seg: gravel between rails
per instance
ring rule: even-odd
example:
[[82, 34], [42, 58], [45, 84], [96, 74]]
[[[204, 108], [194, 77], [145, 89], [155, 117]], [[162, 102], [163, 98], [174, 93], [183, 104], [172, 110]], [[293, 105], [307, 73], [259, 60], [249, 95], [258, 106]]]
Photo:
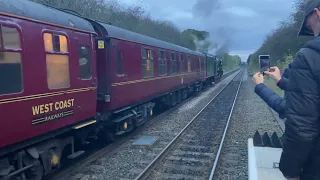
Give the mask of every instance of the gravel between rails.
[[213, 163], [218, 151], [220, 142], [225, 128], [238, 87], [240, 82], [239, 77], [241, 78], [243, 74], [242, 71], [207, 107], [194, 121], [189, 127], [174, 143], [169, 149], [164, 158], [157, 163], [158, 167], [149, 175], [147, 179], [154, 180], [176, 180], [180, 179], [189, 180], [208, 179]]
[[229, 127], [226, 136], [225, 140], [219, 160], [214, 178], [216, 180], [248, 180], [248, 171], [247, 140], [252, 137], [257, 130], [262, 133], [267, 132], [270, 136], [272, 132], [276, 132], [279, 137], [282, 136], [282, 132], [278, 123], [266, 103], [257, 96], [254, 92], [254, 85], [250, 77], [248, 77], [246, 72], [241, 86], [237, 100], [235, 105], [233, 114], [230, 120]]
[[[190, 97], [184, 101], [174, 107], [169, 109], [162, 112], [155, 112], [155, 116], [148, 122], [143, 126], [138, 128], [131, 133], [120, 137], [113, 143], [101, 149], [96, 149], [96, 153], [93, 149], [93, 154], [88, 154], [83, 157], [68, 165], [62, 169], [53, 174], [48, 175], [44, 177], [44, 180], [57, 180], [55, 179], [63, 180], [68, 179], [72, 177], [71, 179], [87, 179], [87, 175], [77, 173], [89, 165], [93, 162], [101, 157], [112, 157], [115, 152], [115, 150], [135, 134], [138, 134], [145, 129], [160, 121], [169, 114], [175, 111], [185, 104], [192, 102], [193, 98], [197, 98], [197, 95]], [[221, 79], [221, 83], [225, 79], [232, 75], [240, 69], [238, 69], [224, 73]], [[210, 90], [212, 86], [206, 89], [198, 94], [198, 95]]]
[[[81, 170], [89, 164], [103, 156], [109, 156], [109, 157], [113, 155], [113, 150], [128, 140], [128, 136], [129, 137], [133, 136], [133, 134], [137, 134], [145, 128], [147, 128], [155, 123], [159, 122], [159, 120], [163, 119], [163, 118], [183, 105], [193, 100], [193, 98], [197, 98], [197, 95], [190, 97], [178, 104], [176, 106], [169, 109], [163, 111], [161, 110], [158, 112], [154, 112], [155, 116], [148, 122], [143, 126], [138, 128], [134, 131], [131, 133], [117, 138], [115, 142], [105, 147], [96, 147], [99, 149], [94, 149], [86, 155], [67, 165], [61, 169], [52, 174], [50, 174], [44, 177], [44, 180], [67, 179], [69, 179], [74, 172], [81, 171], [78, 169], [82, 169]], [[221, 78], [221, 82], [223, 80], [234, 73], [240, 69], [236, 69], [231, 71], [225, 72]], [[81, 174], [77, 174], [71, 179], [80, 179], [83, 175]], [[209, 87], [203, 91], [201, 91], [198, 95], [205, 92], [211, 88], [213, 88], [209, 86]]]
[[[175, 111], [169, 114], [163, 119], [150, 127], [143, 129], [139, 135], [132, 137], [132, 140], [125, 143], [118, 147], [115, 154], [110, 158], [105, 158], [103, 157], [92, 163], [80, 172], [76, 172], [69, 180], [117, 180], [133, 179], [147, 166], [178, 133], [216, 94], [238, 74], [240, 70], [239, 70], [226, 78], [214, 87], [209, 89], [203, 93], [184, 104]], [[131, 142], [142, 136], [157, 136], [159, 139], [157, 144], [151, 149], [138, 149], [131, 146]]]

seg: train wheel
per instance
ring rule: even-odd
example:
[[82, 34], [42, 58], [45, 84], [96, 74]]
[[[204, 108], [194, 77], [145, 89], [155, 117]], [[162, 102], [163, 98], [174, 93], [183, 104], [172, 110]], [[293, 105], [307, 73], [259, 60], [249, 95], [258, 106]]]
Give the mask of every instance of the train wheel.
[[25, 172], [27, 173], [25, 173], [28, 180], [41, 180], [43, 176], [44, 172], [43, 166], [42, 165], [38, 159], [34, 159], [29, 162], [33, 164], [33, 167], [32, 167]]
[[127, 132], [128, 132], [132, 131], [135, 127], [133, 122], [132, 119], [128, 119], [130, 120], [125, 121], [123, 125], [124, 130]]

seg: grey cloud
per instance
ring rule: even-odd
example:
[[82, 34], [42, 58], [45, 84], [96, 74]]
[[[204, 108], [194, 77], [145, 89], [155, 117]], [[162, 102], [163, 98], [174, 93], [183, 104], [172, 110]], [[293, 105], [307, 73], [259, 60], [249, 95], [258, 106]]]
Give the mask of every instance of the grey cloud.
[[276, 28], [280, 21], [289, 16], [290, 12], [294, 10], [292, 5], [293, 1], [291, 0], [227, 0], [163, 0], [159, 1], [151, 0], [120, 0], [125, 3], [129, 1], [134, 2], [139, 2], [144, 5], [154, 18], [171, 20], [182, 30], [189, 28], [204, 30], [210, 32], [212, 42], [222, 45], [226, 42], [230, 42], [229, 45], [230, 52], [252, 52], [259, 48], [265, 37], [272, 29]]
[[192, 9], [193, 11], [193, 15], [196, 16], [207, 17], [212, 15], [214, 10], [220, 9], [221, 5], [219, 0], [197, 0], [195, 4], [194, 4]]

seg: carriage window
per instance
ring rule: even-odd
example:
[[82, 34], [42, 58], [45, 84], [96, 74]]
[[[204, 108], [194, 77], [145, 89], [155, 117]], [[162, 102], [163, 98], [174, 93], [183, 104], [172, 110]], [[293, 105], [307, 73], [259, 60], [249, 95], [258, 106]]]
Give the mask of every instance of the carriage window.
[[14, 28], [2, 26], [1, 29], [2, 34], [3, 36], [2, 38], [4, 47], [8, 49], [20, 49], [20, 37], [19, 33], [16, 28]]
[[153, 77], [154, 75], [154, 69], [153, 54], [151, 49], [147, 49], [143, 48], [142, 51], [142, 63], [143, 73], [143, 77]]
[[45, 49], [47, 51], [53, 51], [53, 47], [52, 34], [46, 33], [44, 33], [44, 37]]
[[[0, 24], [0, 95], [7, 94], [17, 93], [22, 92], [23, 88], [22, 75], [22, 68], [21, 53], [20, 34], [16, 28], [1, 26]], [[14, 50], [17, 52], [10, 52]]]
[[165, 53], [164, 51], [159, 51], [158, 59], [159, 63], [159, 74], [160, 76], [167, 75], [167, 64], [166, 60]]
[[185, 71], [185, 67], [184, 56], [182, 55], [180, 55], [180, 73], [186, 72]]
[[59, 39], [56, 40], [59, 41], [60, 48], [60, 52], [68, 52], [68, 49], [67, 40], [66, 36], [60, 35], [59, 34]]
[[80, 46], [79, 51], [79, 75], [80, 79], [90, 79], [91, 77], [91, 67], [90, 54], [90, 50], [89, 46]]
[[122, 75], [123, 73], [123, 69], [122, 60], [123, 60], [122, 56], [122, 52], [120, 50], [116, 50], [117, 59], [116, 63], [117, 61], [117, 73], [118, 75]]
[[170, 64], [171, 64], [170, 68], [171, 70], [171, 74], [176, 74], [177, 72], [177, 63], [175, 58], [175, 54], [173, 53], [171, 53], [170, 60], [171, 61]]
[[196, 62], [197, 62], [197, 59], [195, 58], [194, 57], [192, 62], [191, 60], [191, 64], [193, 64], [191, 67], [192, 72], [196, 72], [197, 70], [197, 66], [198, 66]]
[[55, 34], [49, 33], [44, 33], [44, 42], [46, 53], [47, 75], [47, 80], [49, 89], [57, 89], [70, 87], [70, 82], [69, 61], [68, 44], [66, 36], [62, 35]]
[[70, 86], [69, 73], [69, 63], [68, 59], [69, 59], [68, 55], [46, 54], [47, 74], [48, 88], [53, 89], [65, 88]]
[[17, 93], [22, 91], [22, 71], [21, 56], [20, 52], [0, 52], [0, 63], [0, 95], [5, 94]]
[[192, 72], [191, 65], [191, 58], [192, 57], [188, 56], [188, 72]]
[[64, 35], [60, 35], [48, 33], [44, 33], [45, 50], [47, 51], [62, 52], [67, 53], [68, 51], [67, 39]]
[[147, 58], [147, 49], [143, 48], [141, 50], [142, 58]]

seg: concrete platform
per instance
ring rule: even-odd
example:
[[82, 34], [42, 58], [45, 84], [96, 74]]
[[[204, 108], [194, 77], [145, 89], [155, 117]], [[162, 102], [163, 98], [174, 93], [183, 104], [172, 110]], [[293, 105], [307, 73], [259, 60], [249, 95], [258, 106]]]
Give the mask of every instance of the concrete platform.
[[248, 168], [248, 173], [249, 177], [248, 180], [286, 180], [282, 174], [278, 167], [282, 151], [282, 148], [259, 147], [257, 147], [253, 146], [253, 140], [250, 138], [248, 141], [248, 163], [249, 161]]
[[159, 138], [156, 136], [143, 136], [133, 142], [131, 145], [136, 148], [151, 148], [158, 142]]

